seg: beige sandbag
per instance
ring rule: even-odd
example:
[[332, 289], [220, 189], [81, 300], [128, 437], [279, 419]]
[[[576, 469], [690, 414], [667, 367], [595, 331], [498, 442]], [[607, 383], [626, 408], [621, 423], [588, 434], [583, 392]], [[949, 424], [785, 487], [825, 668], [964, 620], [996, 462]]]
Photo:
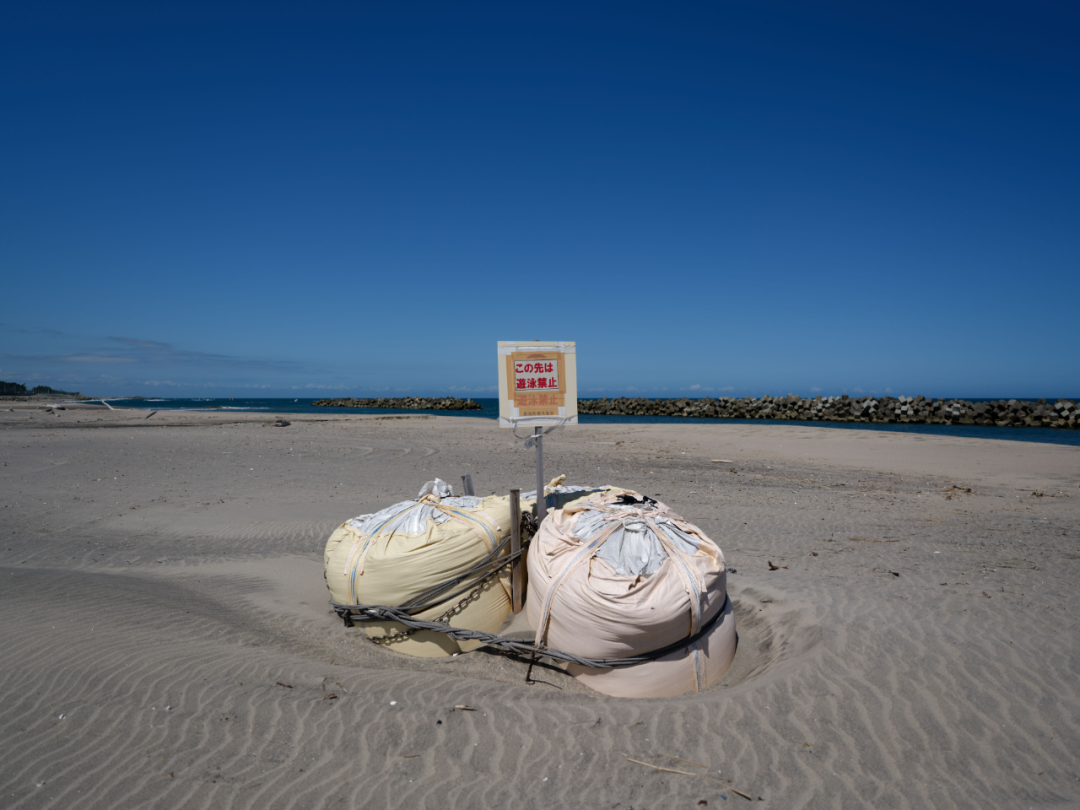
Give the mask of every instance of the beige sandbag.
[[[329, 538], [324, 555], [328, 587], [335, 603], [398, 606], [434, 587], [464, 573], [491, 553], [508, 536], [510, 528], [510, 504], [508, 496], [452, 498], [449, 487], [439, 480], [427, 484], [416, 501], [405, 501], [374, 514], [360, 516], [341, 525]], [[421, 619], [447, 621], [451, 626], [495, 633], [503, 625], [511, 610], [509, 581], [502, 575], [490, 578], [471, 600], [466, 593], [416, 615]], [[368, 636], [397, 651], [421, 657], [439, 657], [476, 648], [477, 642], [456, 642], [443, 633], [423, 631], [397, 636], [408, 629], [395, 621], [360, 622]]]
[[700, 530], [656, 501], [619, 505], [620, 493], [603, 493], [580, 500], [548, 515], [531, 544], [527, 555], [530, 587], [526, 604], [527, 617], [536, 631], [536, 643], [592, 659], [623, 658], [657, 650], [694, 634], [720, 611], [718, 622], [695, 643], [659, 659], [630, 667], [592, 668], [571, 664], [566, 669], [582, 682], [602, 693], [620, 697], [668, 697], [706, 688], [728, 669], [736, 651], [735, 623], [726, 591], [726, 573], [722, 551]]

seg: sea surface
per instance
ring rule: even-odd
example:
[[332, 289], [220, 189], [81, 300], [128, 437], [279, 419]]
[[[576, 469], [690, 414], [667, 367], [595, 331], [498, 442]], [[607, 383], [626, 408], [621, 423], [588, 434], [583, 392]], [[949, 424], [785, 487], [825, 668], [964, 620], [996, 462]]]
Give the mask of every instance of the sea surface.
[[[850, 430], [864, 430], [1033, 442], [1080, 446], [1080, 431], [1048, 428], [1022, 428], [982, 426], [852, 423], [840, 422], [751, 419], [723, 419], [684, 417], [596, 415], [583, 414], [578, 416], [580, 424], [743, 424], [827, 427]], [[498, 415], [498, 400], [494, 398], [475, 398], [484, 410], [449, 411], [398, 409], [314, 407], [312, 398], [285, 399], [279, 398], [138, 399], [108, 399], [112, 406], [164, 411], [168, 410], [247, 411], [288, 414], [348, 413], [361, 414], [409, 414], [426, 413], [444, 416], [457, 416], [496, 419]], [[964, 401], [975, 402], [996, 400], [968, 398]]]

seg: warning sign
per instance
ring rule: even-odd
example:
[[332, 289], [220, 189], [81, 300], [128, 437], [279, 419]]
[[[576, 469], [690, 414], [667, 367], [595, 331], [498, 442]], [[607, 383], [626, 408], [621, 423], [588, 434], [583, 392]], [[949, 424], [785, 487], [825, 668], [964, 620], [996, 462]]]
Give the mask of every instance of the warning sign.
[[511, 427], [518, 425], [537, 426], [571, 424], [577, 424], [576, 347], [574, 342], [502, 341], [498, 343], [499, 364], [500, 426]]

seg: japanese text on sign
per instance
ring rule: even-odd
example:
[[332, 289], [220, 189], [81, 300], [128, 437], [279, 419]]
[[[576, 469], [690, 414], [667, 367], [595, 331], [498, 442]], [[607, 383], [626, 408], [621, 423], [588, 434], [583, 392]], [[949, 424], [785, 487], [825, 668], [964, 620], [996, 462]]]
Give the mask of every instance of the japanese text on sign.
[[533, 362], [519, 361], [514, 363], [515, 379], [515, 390], [522, 391], [528, 390], [559, 389], [558, 372], [557, 363], [542, 360]]

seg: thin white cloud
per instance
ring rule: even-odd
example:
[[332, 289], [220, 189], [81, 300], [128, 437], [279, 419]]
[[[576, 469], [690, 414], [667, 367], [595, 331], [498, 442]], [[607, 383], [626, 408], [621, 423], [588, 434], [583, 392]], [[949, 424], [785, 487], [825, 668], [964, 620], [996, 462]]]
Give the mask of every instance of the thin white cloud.
[[139, 361], [135, 358], [105, 354], [81, 353], [83, 354], [49, 355], [39, 355], [21, 358], [41, 362], [55, 362], [94, 363], [134, 363]]
[[134, 348], [166, 350], [171, 350], [171, 347], [167, 344], [155, 341], [124, 337], [114, 337], [110, 336], [109, 339]]
[[493, 385], [491, 386], [450, 386], [447, 390], [452, 392], [469, 393], [486, 393], [497, 392], [498, 387]]

